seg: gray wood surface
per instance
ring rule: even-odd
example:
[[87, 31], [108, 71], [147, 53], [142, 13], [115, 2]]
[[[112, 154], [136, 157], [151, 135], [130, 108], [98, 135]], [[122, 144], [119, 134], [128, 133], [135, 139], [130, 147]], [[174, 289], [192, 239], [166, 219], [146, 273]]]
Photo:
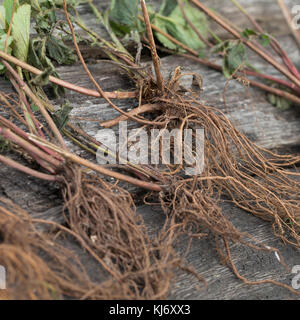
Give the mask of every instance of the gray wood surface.
[[[169, 56], [161, 59], [163, 73], [166, 78], [179, 65], [183, 68], [183, 72], [197, 72], [203, 77], [204, 85], [201, 100], [216, 106], [225, 112], [232, 121], [256, 143], [267, 148], [298, 148], [300, 144], [300, 111], [296, 107], [284, 112], [276, 109], [269, 104], [264, 93], [257, 89], [250, 89], [248, 93], [239, 83], [231, 82], [227, 90], [227, 106], [225, 110], [222, 96], [225, 80], [221, 74], [206, 67], [176, 56]], [[248, 286], [239, 281], [228, 268], [220, 264], [213, 239], [195, 240], [187, 257], [188, 260], [200, 274], [206, 278], [208, 285], [206, 289], [198, 290], [202, 285], [189, 274], [177, 272], [169, 295], [169, 299], [296, 299], [286, 290], [269, 285], [259, 286]], [[32, 178], [1, 165], [0, 170], [0, 195], [11, 199], [31, 213], [33, 217], [44, 218], [59, 222], [63, 222], [61, 213], [62, 203], [59, 188], [55, 185]], [[234, 258], [240, 272], [249, 278], [254, 280], [270, 278], [290, 284], [293, 275], [281, 266], [274, 254], [259, 253], [240, 246], [233, 246]], [[232, 222], [241, 230], [249, 232], [266, 245], [278, 247], [289, 266], [300, 265], [300, 255], [298, 250], [285, 246], [273, 236], [271, 225], [227, 203], [221, 206]], [[248, 1], [239, 1], [254, 15], [259, 18], [266, 30], [275, 34], [292, 59], [299, 67], [299, 52], [275, 1], [271, 0], [258, 1], [254, 0]], [[66, 96], [70, 101], [73, 108], [71, 116], [98, 119], [99, 122], [78, 121], [85, 131], [94, 136], [101, 127], [100, 122], [119, 116], [101, 99], [87, 97], [68, 91]], [[120, 73], [118, 68], [106, 62], [100, 62], [93, 59], [89, 64], [89, 68], [104, 90], [131, 90], [132, 85], [125, 75]], [[60, 78], [85, 87], [93, 88], [80, 65], [64, 66], [57, 68]], [[245, 19], [229, 1], [209, 0], [204, 2], [223, 13], [238, 25], [245, 26]], [[143, 216], [151, 233], [156, 233], [163, 224], [164, 217], [162, 212], [142, 205], [138, 210]], [[107, 36], [85, 5], [81, 5], [80, 9], [83, 19], [93, 30]], [[92, 275], [96, 271], [95, 266], [75, 244], [70, 243], [88, 267]], [[118, 101], [118, 105], [125, 111], [138, 105], [136, 100]], [[190, 76], [182, 79], [182, 85], [190, 88], [192, 80]], [[10, 91], [9, 84], [0, 78], [1, 90]], [[187, 240], [183, 239], [176, 249], [180, 252], [184, 252]], [[108, 1], [97, 1], [99, 8], [107, 8]], [[82, 156], [86, 153], [69, 144], [73, 151]], [[263, 68], [271, 74], [278, 74], [271, 67]], [[286, 1], [290, 7], [298, 1]], [[151, 63], [145, 56], [142, 62]], [[159, 5], [161, 1], [155, 0], [154, 5]], [[258, 62], [256, 67], [262, 67], [262, 63]], [[57, 107], [61, 101], [55, 100]], [[253, 55], [249, 52], [249, 61]]]

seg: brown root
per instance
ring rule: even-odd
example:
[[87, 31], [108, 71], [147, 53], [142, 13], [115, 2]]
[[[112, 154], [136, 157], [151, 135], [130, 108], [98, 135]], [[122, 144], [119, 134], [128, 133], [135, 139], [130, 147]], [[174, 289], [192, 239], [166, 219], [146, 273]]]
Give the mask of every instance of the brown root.
[[36, 228], [28, 213], [23, 210], [9, 201], [1, 198], [0, 203], [0, 265], [6, 268], [6, 290], [1, 290], [3, 294], [1, 298], [6, 299], [60, 299], [64, 296], [75, 298], [80, 298], [95, 285], [90, 280], [79, 260], [73, 252], [65, 248], [55, 240], [56, 235], [52, 233], [43, 233]]
[[[160, 193], [159, 197], [162, 208], [169, 217], [174, 217], [174, 223], [169, 225], [169, 229], [177, 225], [178, 232], [184, 232], [192, 237], [198, 234], [202, 234], [203, 228], [213, 233], [216, 238], [218, 251], [223, 262], [227, 264], [240, 279], [249, 284], [257, 284], [267, 282], [273, 283], [287, 288], [296, 293], [292, 288], [272, 280], [250, 282], [239, 274], [235, 267], [230, 255], [229, 242], [240, 243], [255, 249], [268, 251], [265, 246], [260, 244], [248, 234], [242, 232], [235, 227], [223, 213], [218, 204], [221, 198], [229, 200], [238, 207], [260, 218], [271, 222], [274, 234], [283, 241], [298, 248], [300, 247], [300, 182], [296, 179], [299, 174], [295, 166], [300, 161], [300, 157], [289, 155], [283, 156], [264, 149], [249, 140], [243, 133], [239, 132], [221, 111], [213, 107], [205, 105], [196, 100], [192, 92], [187, 95], [183, 95], [178, 90], [179, 86], [178, 81], [182, 75], [175, 72], [173, 79], [167, 84], [165, 94], [153, 99], [153, 103], [160, 103], [162, 113], [153, 120], [153, 129], [157, 121], [168, 121], [166, 129], [171, 130], [177, 128], [181, 130], [200, 128], [204, 130], [203, 150], [204, 154], [204, 169], [201, 174], [190, 177], [184, 177], [184, 169], [187, 164], [183, 161], [178, 165], [166, 165], [155, 168], [170, 179], [169, 190]], [[171, 153], [175, 153], [175, 141], [170, 148]], [[294, 168], [294, 171], [287, 171], [287, 167]], [[271, 247], [271, 251], [277, 250]]]
[[[110, 291], [109, 299], [160, 299], [166, 297], [172, 276], [172, 270], [179, 262], [171, 246], [149, 238], [142, 217], [135, 212], [135, 205], [129, 193], [116, 185], [106, 182], [95, 175], [86, 174], [77, 168], [72, 168], [72, 179], [67, 183], [63, 194], [65, 201], [65, 215], [67, 223], [74, 232], [81, 236], [86, 246], [90, 247], [95, 253], [94, 257], [99, 262], [111, 278], [105, 285]], [[97, 288], [92, 292], [96, 294]]]

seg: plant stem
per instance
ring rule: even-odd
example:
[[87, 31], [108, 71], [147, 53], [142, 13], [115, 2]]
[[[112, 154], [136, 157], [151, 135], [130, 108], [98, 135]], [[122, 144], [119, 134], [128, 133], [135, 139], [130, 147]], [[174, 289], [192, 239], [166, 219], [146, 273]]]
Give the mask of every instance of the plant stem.
[[0, 162], [4, 163], [6, 165], [23, 172], [28, 175], [33, 176], [40, 179], [50, 181], [57, 181], [57, 177], [53, 175], [50, 175], [42, 173], [32, 169], [20, 164], [17, 162], [9, 158], [0, 155]]
[[[254, 71], [248, 70], [248, 69], [239, 70], [248, 75], [254, 76], [272, 81], [281, 85], [283, 85], [298, 93], [300, 93], [300, 88], [293, 83], [277, 78]], [[185, 54], [181, 54], [175, 51], [165, 48], [158, 46], [157, 47], [162, 51], [167, 52], [176, 55], [189, 57], [191, 60], [192, 56], [194, 58], [197, 58], [193, 60], [196, 61], [207, 66], [219, 71], [222, 71], [222, 67], [219, 66], [212, 62], [207, 59], [200, 58], [196, 57]], [[292, 102], [296, 98], [298, 97], [294, 96]]]
[[[126, 116], [127, 116], [127, 113], [114, 104], [102, 89], [91, 73], [86, 64], [84, 60], [76, 40], [76, 37], [74, 29], [68, 13], [66, 0], [64, 0], [64, 10], [65, 16], [72, 34], [73, 43], [75, 47], [77, 54], [82, 65], [89, 78], [94, 85], [97, 89], [101, 97], [103, 97], [109, 104], [109, 105], [120, 113]], [[142, 120], [136, 117], [129, 115], [128, 117], [137, 122], [144, 124], [152, 124], [152, 122], [150, 121]]]
[[54, 134], [61, 145], [64, 149], [67, 149], [64, 140], [54, 122], [48, 113], [43, 104], [33, 93], [25, 82], [21, 79], [17, 73], [10, 65], [10, 64], [3, 60], [2, 61], [2, 62], [10, 73], [12, 74], [15, 79], [18, 83], [21, 89], [23, 89], [26, 94], [38, 107], [43, 116]]
[[112, 40], [115, 44], [119, 50], [129, 55], [128, 51], [126, 50], [115, 34], [111, 29], [109, 25], [110, 24], [106, 22], [103, 17], [97, 8], [93, 3], [93, 0], [89, 0], [88, 3], [94, 14], [98, 20], [102, 23], [105, 28], [107, 32], [110, 36]]
[[276, 78], [272, 76], [268, 75], [258, 72], [246, 69], [239, 70], [241, 71], [239, 72], [244, 73], [248, 75], [253, 76], [260, 78], [266, 79], [284, 86], [300, 94], [300, 88], [298, 88], [295, 84], [282, 79]]
[[[190, 48], [170, 35], [159, 28], [153, 24], [151, 24], [151, 28], [162, 35], [167, 38], [174, 43], [179, 46], [186, 50], [188, 52], [195, 56], [199, 56], [199, 53], [196, 51]], [[139, 19], [143, 22], [144, 22], [144, 20], [142, 16], [138, 16]]]
[[278, 3], [280, 7], [288, 25], [300, 49], [300, 32], [296, 30], [297, 29], [293, 27], [293, 24], [291, 15], [288, 9], [283, 0], [277, 0]]
[[[271, 36], [268, 36], [272, 39], [271, 40], [270, 44], [273, 49], [278, 55], [282, 60], [283, 62], [293, 75], [294, 74], [299, 80], [300, 78], [300, 77], [299, 73], [294, 65], [286, 53], [280, 46], [278, 42]], [[253, 25], [256, 29], [256, 30], [262, 34], [264, 34], [264, 30], [262, 28], [250, 14], [239, 4], [237, 0], [230, 0], [249, 20]], [[262, 50], [262, 47], [258, 44], [255, 45], [259, 45]]]
[[[293, 83], [288, 82], [284, 80], [276, 78], [260, 73], [244, 69], [243, 72], [250, 75], [270, 80], [285, 86], [299, 93], [300, 93], [300, 88]], [[274, 50], [276, 50], [288, 67], [291, 72], [298, 78], [300, 78], [295, 67], [290, 60], [285, 52], [281, 49], [279, 44], [277, 43], [275, 39], [272, 39], [272, 43]], [[190, 20], [189, 20], [184, 11], [184, 6], [183, 8], [182, 0], [177, 0], [181, 10], [187, 22], [202, 41], [206, 40], [206, 44], [211, 47], [214, 46], [204, 38], [202, 36], [197, 29]], [[259, 32], [264, 33], [262, 29], [251, 16], [247, 13], [245, 9], [239, 5], [239, 3], [235, 0], [230, 0], [249, 18], [251, 22], [255, 25]], [[270, 55], [269, 53], [270, 57], [273, 57]]]
[[203, 37], [199, 31], [188, 17], [185, 12], [184, 6], [182, 0], [177, 0], [179, 7], [185, 19], [189, 25], [197, 35], [201, 41], [207, 45], [209, 47], [213, 47], [214, 45], [210, 42], [204, 37]]
[[[158, 110], [159, 110], [160, 107], [158, 105], [154, 104], [146, 104], [141, 106], [140, 106], [132, 110], [127, 113], [127, 116], [123, 115], [120, 116], [114, 119], [103, 122], [101, 124], [102, 127], [108, 128], [112, 127], [116, 125], [120, 122], [125, 120], [128, 118], [128, 114], [136, 116], [137, 115], [148, 112], [154, 112]], [[167, 122], [162, 122], [162, 125], [166, 123]]]
[[53, 157], [47, 154], [32, 144], [32, 142], [29, 142], [17, 135], [13, 133], [10, 129], [6, 128], [1, 128], [0, 126], [0, 133], [4, 138], [13, 142], [24, 149], [25, 150], [32, 155], [41, 159], [44, 161], [46, 161], [52, 165], [56, 168], [58, 168], [61, 166], [62, 162], [57, 160]]
[[12, 9], [11, 18], [9, 23], [9, 27], [7, 33], [5, 41], [4, 51], [7, 52], [7, 43], [8, 39], [10, 36], [13, 22], [13, 18], [17, 2], [17, 0], [14, 0]]
[[[89, 35], [96, 44], [99, 45], [106, 55], [113, 61], [119, 62], [115, 55], [110, 51], [107, 49], [113, 50], [115, 49], [113, 45], [108, 41], [101, 37], [96, 33], [88, 28], [83, 22], [80, 18], [80, 16], [76, 10], [76, 14], [77, 18], [75, 19], [75, 23], [82, 29], [89, 34]], [[104, 45], [108, 48], [104, 48], [103, 46]]]
[[221, 26], [230, 33], [246, 45], [274, 67], [293, 82], [300, 88], [300, 80], [291, 73], [284, 67], [274, 59], [261, 50], [254, 44], [250, 41], [241, 37], [241, 35], [232, 28], [221, 19], [212, 11], [200, 2], [197, 0], [191, 0], [192, 3], [198, 8], [204, 12]]
[[104, 175], [109, 176], [114, 178], [137, 186], [145, 189], [158, 192], [162, 191], [162, 187], [157, 184], [144, 181], [119, 173], [109, 170], [82, 158], [68, 151], [62, 149], [55, 145], [48, 142], [48, 141], [44, 140], [37, 136], [30, 135], [30, 140], [34, 141], [37, 143], [44, 145], [49, 148], [55, 151], [61, 155], [65, 158], [73, 162], [86, 167], [94, 171]]
[[22, 117], [15, 109], [5, 96], [6, 95], [3, 95], [0, 91], [0, 101], [4, 102], [5, 106], [10, 109], [14, 117], [19, 120], [22, 124], [27, 125], [26, 121], [22, 118]]
[[84, 150], [94, 155], [96, 155], [96, 151], [93, 150], [82, 143], [77, 139], [74, 137], [73, 137], [71, 133], [65, 129], [62, 130], [62, 131], [71, 141], [79, 146]]
[[[63, 133], [76, 144], [80, 146], [81, 148], [94, 155], [97, 155], [97, 149], [101, 149], [106, 152], [112, 156], [116, 159], [117, 159], [117, 155], [111, 152], [106, 149], [104, 149], [94, 143], [88, 142], [89, 147], [84, 144], [78, 137], [76, 138], [73, 136], [71, 132], [65, 129], [64, 128]], [[110, 165], [112, 166], [124, 169], [130, 172], [134, 172], [134, 173], [139, 175], [140, 176], [144, 176], [148, 178], [150, 177], [149, 173], [143, 169], [143, 168], [136, 164], [133, 164], [129, 162], [124, 159], [122, 159], [123, 163], [128, 162], [124, 165]], [[121, 158], [119, 154], [119, 158], [121, 161]], [[91, 147], [95, 149], [93, 149], [89, 148]]]
[[10, 81], [15, 89], [18, 93], [21, 101], [20, 103], [23, 110], [25, 120], [26, 120], [28, 128], [31, 133], [34, 133], [40, 135], [41, 137], [45, 137], [41, 129], [41, 127], [38, 121], [35, 117], [28, 102], [24, 93], [19, 87], [16, 82], [13, 78], [11, 74], [9, 74]]
[[[15, 134], [24, 139], [27, 141], [29, 141], [29, 139], [27, 133], [25, 132], [10, 121], [0, 116], [0, 123], [5, 127], [13, 131]], [[48, 149], [43, 146], [39, 147], [45, 152], [53, 157], [58, 160], [61, 161], [63, 160], [59, 155]]]
[[[265, 91], [282, 97], [297, 104], [298, 105], [300, 105], [300, 97], [298, 97], [294, 95], [283, 90], [277, 89], [261, 83], [253, 80], [247, 79], [247, 80], [251, 86], [257, 87]], [[220, 72], [222, 72], [222, 67], [206, 59], [203, 59], [186, 54], [182, 53], [173, 52], [172, 50], [164, 49], [164, 51], [172, 53], [192, 60], [200, 63]], [[240, 76], [236, 75], [235, 74], [234, 78], [240, 78]]]
[[146, 28], [147, 35], [150, 45], [151, 52], [154, 68], [156, 75], [157, 85], [160, 92], [163, 93], [164, 91], [164, 82], [163, 77], [161, 73], [158, 54], [157, 55], [156, 47], [152, 31], [152, 29], [148, 12], [146, 5], [144, 0], [141, 0], [140, 3], [142, 8], [144, 19], [144, 21]]
[[[98, 92], [94, 90], [87, 89], [67, 82], [63, 80], [57, 78], [53, 76], [49, 76], [49, 81], [70, 90], [86, 95], [96, 97], [102, 97], [102, 95]], [[1, 58], [22, 68], [36, 75], [40, 75], [44, 72], [26, 63], [21, 61], [14, 57], [5, 53], [6, 52], [0, 51], [0, 58]], [[122, 92], [117, 91], [113, 92], [105, 92], [105, 94], [108, 98], [113, 99], [122, 99], [135, 98], [137, 94], [136, 92]]]

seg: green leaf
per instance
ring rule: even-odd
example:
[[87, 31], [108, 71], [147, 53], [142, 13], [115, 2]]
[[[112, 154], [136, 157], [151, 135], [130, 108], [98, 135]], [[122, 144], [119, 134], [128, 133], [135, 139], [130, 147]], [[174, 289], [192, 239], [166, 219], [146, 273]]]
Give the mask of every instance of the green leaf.
[[228, 55], [228, 59], [229, 67], [233, 69], [236, 69], [244, 63], [245, 59], [246, 51], [244, 45], [241, 43], [236, 44], [238, 45], [233, 46], [230, 50]]
[[[28, 63], [41, 70], [46, 70], [50, 69], [51, 71], [51, 75], [55, 76], [55, 77], [59, 78], [59, 76], [56, 71], [51, 61], [46, 55], [46, 43], [45, 39], [42, 39], [38, 38], [30, 41], [28, 56]], [[64, 94], [64, 88], [55, 84], [52, 83], [52, 86], [55, 96], [59, 98], [60, 94]], [[45, 82], [47, 79], [44, 78]]]
[[139, 0], [111, 0], [110, 11], [110, 19], [112, 23], [112, 27], [119, 29], [123, 32], [128, 34], [131, 30], [135, 28], [137, 24], [138, 6]]
[[[0, 50], [3, 51], [5, 50], [5, 43], [7, 36], [6, 34], [2, 34], [0, 37]], [[10, 35], [7, 40], [7, 53], [10, 54], [11, 54], [12, 48], [11, 50], [11, 46], [13, 42], [13, 39]]]
[[39, 111], [39, 107], [35, 104], [31, 104], [31, 108], [33, 112], [35, 112]]
[[267, 46], [270, 44], [270, 39], [268, 35], [264, 34], [260, 34], [259, 37], [259, 41], [261, 45], [266, 47]]
[[69, 119], [69, 115], [72, 110], [72, 108], [70, 105], [69, 101], [66, 102], [66, 103], [62, 105], [60, 109], [55, 112], [53, 116], [54, 116], [54, 120], [58, 128], [61, 130], [64, 128], [67, 123]]
[[49, 82], [49, 76], [53, 74], [54, 69], [51, 67], [47, 67], [49, 68], [44, 69], [42, 73], [33, 77], [30, 81], [30, 83], [32, 83], [38, 86], [44, 86], [48, 84]]
[[244, 45], [240, 42], [236, 44], [233, 42], [227, 44], [226, 53], [227, 51], [227, 53], [223, 60], [223, 72], [226, 78], [229, 78], [239, 67], [245, 63], [246, 59], [246, 51]]
[[0, 27], [3, 31], [4, 30], [6, 29], [5, 14], [5, 10], [4, 6], [0, 6]]
[[257, 34], [254, 30], [247, 28], [242, 32], [242, 36], [246, 38], [249, 38], [251, 36], [256, 36]]
[[44, 34], [48, 35], [48, 34], [52, 32], [53, 25], [54, 26], [57, 22], [56, 11], [52, 8], [48, 9], [43, 7], [43, 11], [39, 12], [39, 14], [35, 16], [36, 23], [35, 28], [37, 32], [39, 35]]
[[222, 66], [222, 70], [224, 75], [227, 79], [229, 79], [232, 73], [232, 71], [229, 66], [228, 64], [228, 60], [227, 57], [224, 57]]
[[[7, 53], [10, 54], [11, 54], [12, 50], [11, 45], [12, 47], [13, 39], [11, 36], [7, 39], [7, 35], [5, 33], [0, 36], [0, 50], [3, 51], [5, 50], [5, 44], [6, 38], [7, 40]], [[4, 64], [0, 64], [0, 72], [1, 72], [5, 69], [3, 65]]]
[[165, 16], [169, 16], [173, 10], [174, 10], [177, 5], [177, 1], [171, 0], [164, 0], [160, 8], [159, 13]]
[[53, 36], [51, 36], [47, 38], [46, 45], [48, 56], [54, 60], [58, 62], [58, 64], [71, 64], [76, 62], [77, 61], [77, 57], [70, 48], [65, 45], [62, 40]]
[[226, 52], [226, 48], [227, 49], [230, 42], [231, 41], [227, 40], [226, 41], [219, 43], [214, 46], [210, 49], [211, 53], [213, 53]]
[[[164, 16], [160, 14], [156, 14], [153, 23], [158, 27], [172, 36], [192, 49], [196, 50], [200, 50], [204, 48], [205, 44], [203, 42], [189, 25], [185, 19], [180, 8], [177, 4], [168, 17]], [[205, 39], [208, 35], [208, 24], [206, 18], [204, 14], [198, 10], [194, 10], [186, 1], [184, 8], [185, 13], [187, 17], [197, 29]], [[171, 49], [179, 48], [170, 41], [163, 36], [156, 32], [155, 34], [156, 36], [162, 44]]]
[[276, 95], [272, 94], [268, 94], [267, 97], [268, 101], [273, 105], [283, 111], [289, 109], [291, 107], [292, 103], [292, 102], [282, 97], [280, 97]]
[[13, 55], [17, 58], [22, 61], [26, 61], [27, 59], [29, 44], [30, 22], [31, 9], [30, 5], [25, 4], [20, 6], [14, 14], [13, 19], [12, 30], [11, 34], [14, 40]]
[[[155, 25], [159, 28], [166, 33], [169, 33], [169, 30], [176, 29], [172, 21], [164, 20], [161, 19], [160, 16], [155, 16], [154, 20], [153, 21], [154, 25]], [[167, 38], [160, 33], [159, 32], [155, 32], [155, 35], [158, 40], [167, 48], [172, 50], [176, 50], [178, 48], [176, 44], [175, 44]]]
[[[177, 32], [172, 35], [192, 49], [197, 50], [205, 47], [205, 45], [202, 41], [189, 25], [186, 21], [181, 11], [179, 6], [176, 6], [169, 17], [173, 20], [177, 27]], [[187, 3], [184, 10], [187, 17], [191, 22], [197, 29], [201, 35], [206, 39], [208, 35], [208, 26], [205, 14], [193, 8]]]
[[[12, 0], [4, 0], [3, 5], [5, 9], [5, 16], [7, 28], [10, 23], [13, 9], [13, 5], [14, 1]], [[17, 10], [19, 5], [18, 0], [16, 4], [15, 10]]]

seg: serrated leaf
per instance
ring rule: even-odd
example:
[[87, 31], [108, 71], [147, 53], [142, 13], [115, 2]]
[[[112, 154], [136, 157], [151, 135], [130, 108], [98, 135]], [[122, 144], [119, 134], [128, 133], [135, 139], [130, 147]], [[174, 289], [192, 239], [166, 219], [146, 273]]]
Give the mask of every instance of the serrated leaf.
[[[155, 25], [159, 28], [166, 33], [172, 28], [176, 28], [173, 26], [173, 22], [169, 21], [163, 20], [158, 16], [156, 16], [153, 21], [154, 25]], [[155, 35], [158, 40], [167, 48], [172, 50], [176, 50], [177, 49], [177, 45], [175, 44], [167, 38], [160, 33], [159, 32], [155, 32]]]
[[113, 22], [114, 27], [118, 27], [122, 29], [127, 33], [130, 32], [131, 28], [135, 27], [137, 23], [138, 7], [139, 0], [112, 0], [111, 3], [110, 8], [110, 12], [109, 14], [111, 22]]
[[[179, 6], [177, 4], [168, 17], [163, 16], [159, 14], [156, 15], [154, 22], [158, 27], [165, 31], [172, 36], [192, 49], [196, 50], [200, 50], [206, 47], [203, 42], [194, 31], [187, 22], [184, 17]], [[195, 10], [186, 2], [184, 9], [185, 13], [187, 17], [193, 24], [205, 39], [208, 34], [208, 24], [205, 16], [201, 11]], [[170, 41], [156, 32], [155, 34], [160, 41], [168, 48], [178, 48], [174, 44], [170, 44]]]
[[25, 5], [20, 6], [14, 14], [13, 19], [12, 30], [11, 34], [14, 40], [13, 55], [17, 58], [22, 61], [26, 61], [27, 59], [29, 44], [30, 22], [31, 7], [27, 4], [23, 4]]
[[228, 78], [241, 66], [245, 63], [246, 59], [246, 52], [245, 48], [243, 44], [239, 42], [240, 43], [234, 44], [233, 41], [230, 45], [229, 43], [226, 49], [227, 53], [223, 60], [223, 72], [226, 78]]
[[71, 64], [76, 62], [77, 61], [77, 57], [76, 56], [71, 49], [64, 44], [62, 40], [53, 36], [51, 36], [47, 38], [46, 45], [48, 56], [52, 59], [58, 62], [58, 64]]

